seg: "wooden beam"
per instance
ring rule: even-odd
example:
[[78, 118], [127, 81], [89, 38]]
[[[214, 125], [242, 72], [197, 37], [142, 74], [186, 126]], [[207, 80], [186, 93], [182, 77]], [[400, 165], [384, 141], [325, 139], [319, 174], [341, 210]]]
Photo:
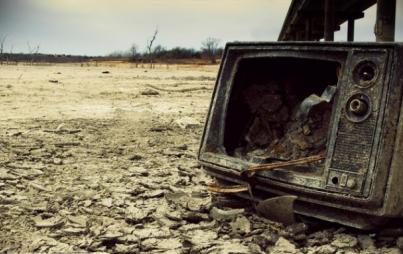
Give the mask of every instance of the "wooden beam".
[[377, 0], [377, 14], [375, 28], [376, 42], [388, 41], [394, 41], [395, 37], [395, 22], [396, 4], [396, 0]]
[[333, 41], [334, 39], [334, 34], [335, 14], [335, 4], [334, 0], [325, 0], [324, 13], [324, 37], [325, 41]]
[[305, 21], [305, 41], [310, 41], [311, 39], [311, 34], [312, 22], [310, 18], [307, 18]]
[[354, 41], [354, 28], [355, 22], [354, 18], [350, 18], [349, 20], [348, 18], [348, 24], [347, 37], [347, 41]]

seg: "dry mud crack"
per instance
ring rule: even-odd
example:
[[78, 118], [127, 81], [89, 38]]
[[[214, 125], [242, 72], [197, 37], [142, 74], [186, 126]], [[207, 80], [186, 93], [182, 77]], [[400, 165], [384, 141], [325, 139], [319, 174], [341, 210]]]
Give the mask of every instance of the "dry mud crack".
[[300, 223], [286, 227], [256, 216], [247, 205], [240, 209], [226, 208], [226, 212], [214, 207], [211, 195], [206, 189], [211, 180], [196, 163], [196, 154], [218, 67], [182, 66], [164, 66], [151, 70], [122, 65], [116, 66], [88, 66], [72, 65], [20, 66], [0, 66], [0, 215], [0, 253], [70, 253], [74, 252], [123, 253], [308, 253], [312, 254], [339, 253], [400, 253], [399, 247], [403, 247], [403, 231], [399, 229], [380, 232], [362, 232], [327, 224], [308, 224]]

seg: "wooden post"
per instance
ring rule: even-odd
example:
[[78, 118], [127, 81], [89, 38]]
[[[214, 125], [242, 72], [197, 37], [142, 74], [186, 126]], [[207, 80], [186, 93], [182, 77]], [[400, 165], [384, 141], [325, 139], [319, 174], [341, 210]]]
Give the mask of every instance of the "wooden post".
[[310, 18], [306, 18], [305, 23], [305, 41], [310, 41], [311, 39], [311, 20]]
[[354, 41], [354, 28], [355, 22], [354, 18], [349, 18], [348, 21], [348, 26], [347, 37], [347, 41]]
[[334, 0], [325, 0], [324, 11], [324, 16], [325, 14], [324, 21], [324, 40], [327, 41], [333, 41], [334, 39], [335, 16], [335, 4]]
[[388, 41], [394, 41], [395, 35], [395, 22], [396, 4], [396, 0], [377, 0], [377, 14], [375, 28], [376, 42]]

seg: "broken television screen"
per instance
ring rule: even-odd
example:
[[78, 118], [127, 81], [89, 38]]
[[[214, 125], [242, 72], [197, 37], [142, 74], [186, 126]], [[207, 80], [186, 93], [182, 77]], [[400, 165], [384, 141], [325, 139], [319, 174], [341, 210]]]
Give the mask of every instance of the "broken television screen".
[[[227, 154], [253, 162], [262, 162], [285, 161], [317, 154], [324, 154], [326, 150], [327, 138], [332, 109], [333, 99], [336, 92], [336, 87], [340, 70], [340, 63], [321, 60], [282, 58], [261, 58], [259, 59], [245, 59], [240, 61], [234, 82], [229, 102], [224, 135], [224, 146]], [[323, 169], [318, 161], [314, 166], [315, 170]]]

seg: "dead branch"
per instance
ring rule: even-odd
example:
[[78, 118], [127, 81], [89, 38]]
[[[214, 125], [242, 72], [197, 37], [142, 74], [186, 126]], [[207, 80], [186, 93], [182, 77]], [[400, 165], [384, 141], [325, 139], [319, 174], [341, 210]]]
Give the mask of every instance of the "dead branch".
[[225, 186], [221, 186], [216, 183], [213, 183], [208, 186], [208, 190], [211, 192], [218, 193], [235, 193], [244, 192], [248, 191], [248, 187], [244, 185], [235, 185]]
[[261, 171], [273, 170], [273, 169], [285, 167], [290, 166], [302, 165], [304, 164], [313, 162], [325, 159], [325, 156], [321, 154], [317, 155], [311, 156], [310, 157], [306, 157], [288, 161], [277, 162], [253, 166], [241, 172], [241, 175], [248, 177], [252, 177], [256, 172]]
[[149, 84], [147, 84], [145, 85], [156, 90], [162, 91], [165, 92], [189, 92], [201, 90], [211, 90], [211, 89], [204, 86], [200, 87], [187, 88], [179, 89], [170, 89], [160, 88], [156, 86]]
[[156, 28], [153, 35], [150, 40], [149, 39], [146, 46], [147, 48], [147, 52], [149, 59], [150, 63], [150, 67], [153, 68], [153, 54], [154, 56], [153, 48], [153, 44], [156, 39], [156, 38], [158, 34], [158, 28]]

